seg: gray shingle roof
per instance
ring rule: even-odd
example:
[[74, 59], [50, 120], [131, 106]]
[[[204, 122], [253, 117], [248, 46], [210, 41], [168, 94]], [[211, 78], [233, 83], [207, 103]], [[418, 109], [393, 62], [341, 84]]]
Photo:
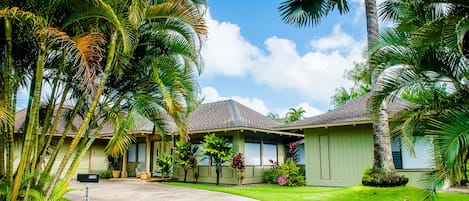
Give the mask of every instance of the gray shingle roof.
[[[330, 125], [342, 125], [353, 124], [359, 122], [365, 123], [369, 123], [371, 120], [369, 113], [367, 109], [367, 100], [371, 97], [371, 93], [369, 93], [352, 101], [338, 108], [323, 114], [307, 118], [294, 122], [287, 124], [281, 125], [275, 129], [280, 130], [294, 128], [312, 127], [316, 127]], [[388, 101], [387, 110], [390, 117], [401, 111], [411, 104], [399, 98], [396, 98], [392, 101]]]
[[272, 129], [280, 124], [264, 115], [249, 108], [233, 100], [224, 100], [226, 101], [221, 101], [203, 104], [201, 105], [191, 114], [189, 122], [189, 132], [208, 130], [231, 128], [242, 127], [267, 130]]
[[[296, 135], [294, 134], [272, 130], [281, 124], [252, 109], [233, 100], [224, 100], [226, 101], [221, 101], [203, 104], [198, 107], [191, 115], [189, 118], [189, 133], [200, 132], [212, 132], [218, 130], [241, 129], [247, 129], [260, 130], [265, 132], [269, 132], [290, 135]], [[147, 133], [152, 132], [153, 127], [153, 123], [142, 117], [137, 128], [132, 130], [131, 132], [143, 132]], [[24, 121], [26, 110], [23, 110], [16, 113], [15, 126], [15, 130], [19, 130]], [[174, 122], [169, 115], [165, 115], [166, 123], [166, 129], [168, 132], [177, 133], [178, 130]], [[104, 134], [113, 134], [113, 127], [107, 123], [101, 133]], [[74, 124], [77, 128], [81, 125], [82, 119], [78, 117], [74, 119]], [[64, 128], [63, 120], [57, 129], [56, 134], [62, 133]], [[70, 135], [74, 135], [74, 131], [70, 131]]]
[[[14, 128], [16, 132], [22, 132], [25, 123], [26, 117], [27, 109], [22, 109], [15, 114], [15, 123]], [[73, 124], [72, 128], [68, 131], [68, 136], [74, 135], [76, 134], [76, 130], [82, 125], [83, 120], [79, 115], [73, 119]], [[56, 135], [60, 134], [63, 134], [66, 124], [65, 116], [64, 118], [62, 115], [58, 124], [54, 134]], [[109, 134], [114, 132], [113, 128], [110, 124], [106, 124], [101, 131], [101, 134]], [[74, 108], [70, 106], [64, 106], [64, 110], [67, 109], [71, 110]], [[65, 111], [62, 112], [65, 113]], [[38, 129], [41, 130], [41, 128]]]

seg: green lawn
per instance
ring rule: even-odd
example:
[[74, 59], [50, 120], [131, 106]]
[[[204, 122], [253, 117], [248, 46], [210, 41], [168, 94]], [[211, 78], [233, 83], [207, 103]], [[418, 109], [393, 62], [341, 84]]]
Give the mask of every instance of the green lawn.
[[[290, 200], [299, 201], [327, 200], [344, 201], [402, 201], [406, 199], [409, 201], [422, 200], [424, 195], [424, 191], [416, 188], [410, 187], [378, 188], [361, 186], [361, 185], [345, 188], [317, 187], [286, 187], [274, 185], [261, 184], [257, 185], [252, 185], [240, 187], [230, 186], [219, 186], [204, 184], [197, 184], [177, 182], [169, 182], [165, 184], [216, 191], [230, 193], [261, 200], [276, 201]], [[465, 200], [469, 200], [469, 194], [443, 193], [439, 193], [438, 196], [439, 200], [450, 200], [454, 201]]]

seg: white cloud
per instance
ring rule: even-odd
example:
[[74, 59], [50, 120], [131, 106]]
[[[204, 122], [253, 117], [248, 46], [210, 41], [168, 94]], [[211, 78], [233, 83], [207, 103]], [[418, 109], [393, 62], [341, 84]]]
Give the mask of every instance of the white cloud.
[[[288, 112], [290, 108], [275, 108], [271, 110], [268, 108], [263, 100], [256, 98], [251, 98], [236, 96], [226, 97], [220, 96], [219, 92], [213, 87], [204, 87], [201, 91], [200, 97], [204, 97], [203, 103], [206, 103], [232, 99], [252, 109], [265, 115], [271, 112], [277, 114], [281, 117], [284, 117], [287, 112]], [[304, 115], [305, 117], [309, 117], [321, 114], [324, 112], [315, 107], [310, 105], [306, 102], [302, 102], [291, 108], [298, 108], [302, 107], [306, 111]]]
[[338, 50], [338, 49], [350, 51], [351, 48], [354, 48], [354, 45], [357, 45], [357, 41], [355, 41], [353, 37], [342, 31], [341, 27], [340, 25], [336, 25], [333, 30], [333, 32], [331, 36], [321, 38], [314, 40], [310, 41], [311, 46], [317, 50], [317, 51]]
[[249, 68], [254, 66], [256, 58], [259, 53], [259, 49], [243, 38], [240, 32], [240, 28], [238, 25], [226, 22], [219, 22], [211, 18], [209, 11], [207, 14], [207, 24], [209, 29], [208, 38], [205, 45], [202, 50], [202, 54], [204, 58], [206, 67], [202, 76], [210, 77], [217, 74], [232, 76], [243, 76]]
[[310, 117], [318, 115], [324, 113], [323, 111], [313, 106], [309, 105], [310, 104], [306, 102], [302, 102], [295, 106], [289, 108], [277, 108], [273, 109], [273, 113], [276, 114], [278, 114], [280, 118], [284, 118], [289, 110], [290, 108], [294, 108], [297, 109], [301, 107], [302, 108], [305, 110], [304, 117]]
[[[265, 84], [273, 88], [283, 90], [289, 93], [294, 93], [310, 101], [319, 102], [325, 105], [330, 103], [330, 98], [334, 93], [336, 88], [343, 86], [347, 87], [351, 86], [351, 82], [343, 78], [344, 69], [349, 69], [353, 67], [353, 62], [361, 60], [363, 44], [354, 40], [343, 40], [343, 43], [329, 44], [331, 45], [324, 44], [318, 45], [322, 51], [317, 50], [309, 52], [304, 55], [300, 55], [296, 50], [295, 44], [288, 40], [274, 37], [268, 39], [265, 43], [270, 54], [264, 57], [259, 63], [258, 67], [252, 69], [252, 73], [257, 81]], [[337, 37], [342, 37], [347, 34], [340, 31], [327, 38], [319, 39], [319, 41], [341, 41]], [[338, 50], [330, 48], [335, 47], [342, 47], [346, 45], [348, 46], [345, 50], [345, 55]]]
[[264, 101], [257, 98], [249, 98], [237, 96], [226, 97], [220, 96], [220, 95], [217, 90], [213, 87], [203, 87], [200, 95], [203, 99], [203, 103], [216, 102], [216, 101], [227, 100], [231, 99], [236, 101], [252, 109], [265, 115], [269, 114], [269, 110], [265, 104]]
[[[330, 105], [330, 98], [334, 93], [336, 88], [343, 86], [348, 88], [353, 83], [343, 78], [344, 70], [352, 68], [354, 62], [363, 60], [362, 54], [366, 44], [366, 40], [358, 41], [348, 34], [342, 31], [340, 25], [336, 25], [329, 36], [315, 39], [310, 42], [311, 50], [305, 54], [301, 54], [297, 51], [295, 43], [290, 40], [276, 37], [268, 38], [265, 42], [264, 52], [243, 38], [237, 25], [225, 22], [219, 22], [208, 15], [209, 37], [202, 51], [206, 63], [206, 69], [201, 77], [209, 77], [217, 75], [232, 76], [240, 76], [249, 75], [256, 82], [286, 94], [302, 97], [303, 101], [312, 102], [323, 106]], [[255, 106], [258, 111], [263, 113], [268, 110], [262, 108], [262, 104], [254, 98], [250, 98], [247, 102]], [[219, 98], [219, 94], [215, 94], [216, 90], [212, 91], [206, 89], [206, 100], [216, 100], [212, 97]]]

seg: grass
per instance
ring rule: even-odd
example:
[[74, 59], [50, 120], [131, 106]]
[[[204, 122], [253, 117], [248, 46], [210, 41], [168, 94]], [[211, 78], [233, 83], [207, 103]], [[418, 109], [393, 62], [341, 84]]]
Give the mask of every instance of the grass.
[[[212, 191], [224, 192], [243, 196], [261, 200], [276, 201], [288, 200], [303, 201], [329, 200], [340, 201], [395, 201], [402, 201], [406, 199], [409, 201], [419, 200], [423, 200], [424, 194], [423, 190], [412, 187], [402, 187], [384, 188], [368, 187], [359, 185], [351, 187], [343, 188], [319, 187], [287, 187], [275, 185], [259, 184], [240, 187], [232, 186], [219, 186], [207, 184], [197, 184], [177, 182], [168, 182], [164, 184], [209, 190]], [[469, 194], [447, 193], [438, 193], [438, 197], [440, 201], [451, 200], [469, 200]]]

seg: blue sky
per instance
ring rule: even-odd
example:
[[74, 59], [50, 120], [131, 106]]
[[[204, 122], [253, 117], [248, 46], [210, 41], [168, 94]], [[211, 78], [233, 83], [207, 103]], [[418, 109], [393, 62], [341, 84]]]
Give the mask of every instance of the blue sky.
[[202, 75], [198, 79], [202, 94], [206, 102], [228, 99], [234, 99], [264, 114], [271, 112], [284, 116], [288, 109], [302, 107], [307, 111], [306, 116], [313, 116], [333, 108], [330, 99], [337, 87], [349, 87], [353, 84], [343, 78], [344, 71], [353, 67], [354, 61], [363, 61], [364, 50], [366, 46], [364, 6], [361, 0], [349, 0], [351, 9], [347, 15], [341, 17], [336, 13], [324, 19], [318, 26], [311, 28], [298, 28], [292, 25], [282, 23], [277, 7], [281, 1], [263, 0], [241, 0], [233, 1], [209, 0], [209, 8], [207, 14], [207, 21], [209, 28], [208, 37], [202, 51], [205, 62], [205, 69]]

